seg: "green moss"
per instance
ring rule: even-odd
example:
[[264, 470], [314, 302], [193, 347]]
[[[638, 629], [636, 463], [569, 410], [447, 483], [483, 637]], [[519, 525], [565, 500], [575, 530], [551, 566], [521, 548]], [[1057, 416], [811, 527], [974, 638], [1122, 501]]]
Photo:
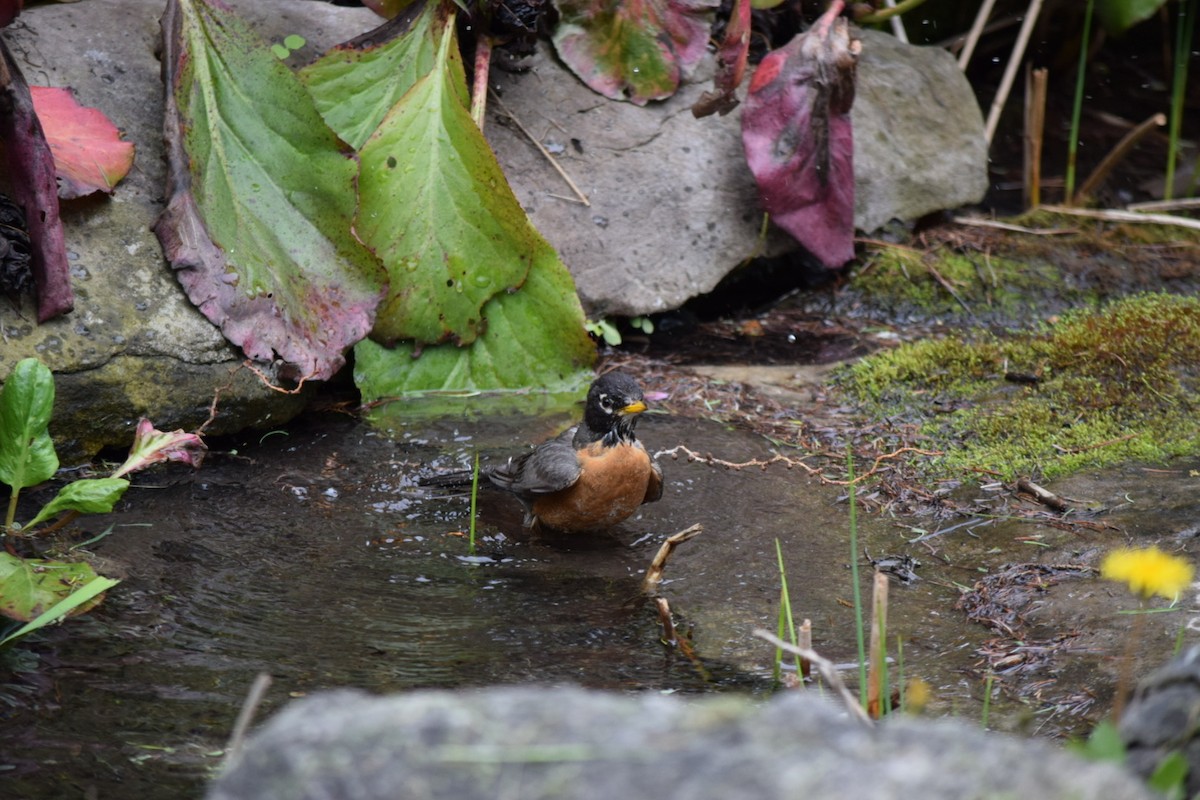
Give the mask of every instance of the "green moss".
[[946, 247], [938, 247], [926, 253], [902, 247], [884, 247], [873, 252], [865, 265], [852, 279], [853, 288], [871, 304], [896, 312], [938, 317], [951, 316], [978, 316], [1011, 318], [1036, 307], [1038, 300], [1071, 292], [1062, 279], [1060, 271], [1047, 263], [1023, 262], [981, 252], [961, 253]]
[[1074, 312], [1038, 331], [1002, 338], [988, 335], [927, 340], [879, 353], [841, 371], [837, 383], [875, 415], [910, 418], [920, 424], [921, 434], [946, 455], [924, 465], [937, 477], [977, 470], [996, 472], [1007, 479], [1032, 473], [1047, 477], [1124, 460], [1156, 461], [1196, 451], [1200, 438], [1200, 299], [1162, 294], [1142, 294], [1094, 310]]

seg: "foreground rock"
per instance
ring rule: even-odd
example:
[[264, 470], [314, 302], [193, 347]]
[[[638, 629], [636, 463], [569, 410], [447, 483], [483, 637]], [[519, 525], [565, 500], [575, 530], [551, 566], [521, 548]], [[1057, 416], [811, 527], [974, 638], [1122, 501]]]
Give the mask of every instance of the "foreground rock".
[[1139, 682], [1136, 693], [1122, 717], [1119, 726], [1120, 737], [1126, 746], [1131, 768], [1148, 779], [1164, 760], [1172, 753], [1181, 753], [1187, 761], [1186, 797], [1195, 797], [1200, 791], [1200, 737], [1197, 722], [1200, 718], [1200, 646], [1193, 646]]
[[291, 705], [252, 738], [239, 760], [211, 788], [207, 800], [259, 800], [263, 798], [369, 800], [400, 797], [464, 799], [506, 797], [564, 800], [635, 797], [698, 800], [811, 798], [959, 800], [972, 797], [1056, 798], [1121, 800], [1153, 797], [1135, 778], [1110, 765], [1085, 763], [1042, 741], [1023, 741], [989, 734], [963, 722], [901, 719], [869, 731], [821, 700], [792, 693], [760, 705], [732, 697], [690, 700], [650, 694], [630, 696], [581, 690], [523, 687], [470, 692], [423, 692], [380, 699], [349, 691], [330, 692]]

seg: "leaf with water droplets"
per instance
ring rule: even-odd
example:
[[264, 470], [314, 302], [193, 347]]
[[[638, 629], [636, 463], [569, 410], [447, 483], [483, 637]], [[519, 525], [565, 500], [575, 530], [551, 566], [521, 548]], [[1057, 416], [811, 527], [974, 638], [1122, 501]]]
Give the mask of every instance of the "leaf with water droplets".
[[673, 95], [684, 76], [700, 62], [706, 50], [711, 24], [711, 10], [720, 4], [712, 0], [554, 0], [561, 19], [553, 36], [554, 45], [560, 57], [587, 85], [600, 94], [615, 99], [627, 99], [639, 105]]

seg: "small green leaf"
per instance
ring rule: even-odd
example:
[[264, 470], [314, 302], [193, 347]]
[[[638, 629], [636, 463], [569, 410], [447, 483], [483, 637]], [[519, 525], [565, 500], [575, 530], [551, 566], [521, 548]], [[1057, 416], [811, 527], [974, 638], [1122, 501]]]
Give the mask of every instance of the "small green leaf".
[[285, 37], [283, 41], [284, 46], [291, 51], [298, 50], [306, 45], [307, 41], [304, 37], [296, 34], [290, 34]]
[[279, 59], [286, 59], [290, 54], [290, 52], [286, 46], [278, 43], [273, 43], [271, 46], [272, 53]]
[[431, 391], [545, 390], [551, 392], [574, 392], [590, 379], [595, 350], [585, 332], [583, 315], [569, 273], [548, 244], [543, 244], [526, 283], [517, 293], [496, 295], [485, 308], [488, 329], [469, 348], [445, 344], [417, 351], [408, 343], [389, 349], [370, 341], [359, 342], [355, 350], [355, 378], [365, 401]]
[[1109, 34], [1119, 35], [1135, 25], [1151, 17], [1159, 8], [1165, 4], [1166, 0], [1100, 0], [1097, 6], [1097, 14], [1102, 25]]
[[1148, 780], [1148, 785], [1168, 798], [1186, 798], [1186, 781], [1190, 768], [1188, 760], [1180, 751], [1176, 750], [1164, 756]]
[[[64, 562], [34, 559], [22, 559], [0, 551], [0, 615], [13, 619], [38, 624], [20, 629], [1, 641], [1, 645], [36, 628], [49, 623], [66, 614], [80, 614], [93, 607], [100, 601], [95, 596], [117, 582], [98, 577], [90, 565], [84, 562]], [[81, 588], [90, 590], [76, 597]], [[96, 580], [107, 582], [92, 586]]]
[[390, 290], [378, 311], [372, 338], [385, 343], [406, 339], [435, 344], [451, 339], [458, 344], [471, 344], [483, 329], [482, 305], [495, 295], [516, 289], [524, 282], [538, 251], [548, 247], [530, 224], [483, 135], [470, 117], [464, 72], [450, 14], [435, 31], [439, 44], [435, 67], [418, 81], [388, 114], [360, 151], [359, 205], [354, 232], [381, 258], [390, 275]]
[[129, 482], [122, 478], [79, 479], [63, 487], [53, 499], [42, 508], [36, 516], [25, 525], [26, 530], [51, 518], [64, 511], [74, 511], [87, 514], [109, 513], [128, 487]]
[[1072, 743], [1071, 748], [1078, 754], [1089, 760], [1123, 763], [1125, 759], [1126, 751], [1124, 743], [1120, 736], [1116, 725], [1110, 720], [1104, 720], [1096, 726], [1086, 741]]
[[54, 401], [54, 382], [50, 370], [35, 358], [27, 358], [17, 363], [8, 376], [0, 392], [0, 481], [17, 490], [41, 483], [54, 475], [59, 463], [48, 429]]

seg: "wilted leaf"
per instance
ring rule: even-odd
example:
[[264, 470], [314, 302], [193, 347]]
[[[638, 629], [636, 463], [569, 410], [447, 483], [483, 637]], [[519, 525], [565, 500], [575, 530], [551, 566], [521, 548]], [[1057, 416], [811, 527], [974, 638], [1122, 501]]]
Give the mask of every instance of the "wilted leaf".
[[163, 18], [170, 204], [154, 228], [192, 302], [253, 360], [271, 361], [278, 353], [291, 377], [325, 379], [342, 367], [344, 349], [369, 333], [385, 280], [380, 266], [349, 232], [354, 206], [355, 162], [343, 152], [300, 82], [236, 16], [203, 0], [170, 0]]
[[32, 99], [53, 155], [59, 181], [59, 197], [68, 199], [87, 195], [97, 191], [112, 192], [113, 188], [128, 172], [134, 161], [134, 144], [120, 140], [119, 130], [101, 111], [79, 105], [69, 89], [59, 88], [31, 87]]
[[444, 3], [420, 1], [410, 4], [404, 12], [379, 28], [334, 48], [300, 72], [301, 79], [308, 88], [327, 124], [346, 142], [356, 149], [362, 146], [386, 115], [417, 81], [433, 69], [441, 36], [434, 36], [446, 26], [448, 14]]
[[743, 110], [742, 133], [747, 162], [756, 179], [764, 206], [774, 221], [829, 268], [837, 268], [853, 258], [854, 202], [853, 141], [850, 113], [855, 87], [855, 71], [859, 42], [850, 38], [846, 20], [835, 16], [841, 5], [836, 2], [812, 28], [764, 58], [754, 73]]
[[[11, 619], [28, 622], [38, 617], [98, 578], [91, 566], [84, 562], [72, 563], [34, 559], [22, 559], [0, 551], [0, 615]], [[77, 615], [85, 612], [99, 603], [102, 598], [93, 594], [86, 602], [59, 610], [61, 614]], [[106, 588], [117, 582], [111, 581], [102, 585]]]
[[525, 284], [515, 294], [499, 293], [484, 308], [488, 329], [469, 348], [444, 344], [417, 351], [408, 343], [389, 349], [367, 339], [355, 347], [355, 379], [365, 401], [427, 391], [530, 389], [553, 391], [573, 391], [588, 381], [596, 352], [584, 329], [584, 318], [569, 274], [550, 246], [543, 241]]
[[73, 511], [83, 514], [96, 514], [109, 513], [128, 487], [130, 482], [122, 478], [109, 477], [96, 479], [82, 479], [76, 480], [62, 487], [54, 498], [41, 509], [35, 517], [27, 522], [24, 527], [29, 529], [66, 511]]
[[135, 438], [126, 461], [112, 474], [114, 478], [144, 469], [153, 464], [169, 461], [183, 462], [196, 469], [200, 466], [208, 449], [199, 435], [178, 430], [167, 432], [157, 430], [149, 419], [141, 418], [136, 429]]
[[0, 38], [0, 142], [3, 146], [12, 198], [24, 213], [31, 244], [34, 279], [37, 290], [38, 321], [43, 322], [73, 310], [73, 298], [59, 206], [54, 160], [33, 106], [28, 87], [6, 44]]
[[361, 171], [359, 179], [360, 206], [355, 221], [355, 233], [381, 258], [390, 275], [390, 292], [379, 309], [372, 337], [387, 344], [404, 338], [430, 344], [452, 339], [459, 344], [472, 343], [483, 328], [481, 307], [494, 295], [521, 286], [539, 249], [545, 246], [512, 192], [488, 144], [469, 114], [464, 72], [454, 33], [453, 14], [439, 14], [430, 29], [438, 44], [434, 67], [418, 80], [390, 112], [360, 151]]
[[552, 38], [557, 51], [564, 62], [594, 91], [613, 99], [627, 99], [639, 105], [673, 95], [684, 75], [699, 63], [706, 50], [711, 22], [710, 11], [720, 4], [715, 0], [554, 0], [561, 18]]
[[714, 90], [704, 93], [692, 107], [693, 115], [698, 118], [717, 113], [724, 117], [739, 104], [734, 93], [743, 80], [748, 59], [751, 27], [751, 0], [735, 0], [725, 32], [718, 50], [718, 69], [714, 79]]
[[16, 491], [43, 482], [53, 476], [60, 463], [48, 431], [55, 393], [52, 372], [37, 359], [27, 358], [18, 362], [6, 378], [0, 392], [0, 481]]

